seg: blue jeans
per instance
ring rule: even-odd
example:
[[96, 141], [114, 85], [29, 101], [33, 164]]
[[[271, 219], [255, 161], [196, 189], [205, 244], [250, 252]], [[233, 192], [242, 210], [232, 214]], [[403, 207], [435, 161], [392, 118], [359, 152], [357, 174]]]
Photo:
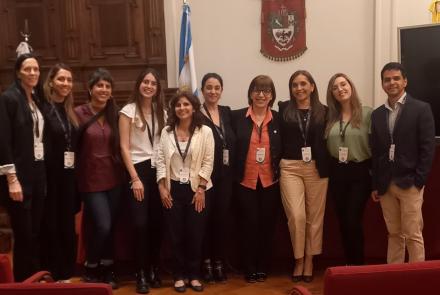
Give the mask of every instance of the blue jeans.
[[82, 193], [82, 197], [84, 204], [84, 212], [86, 239], [86, 255], [87, 263], [92, 265], [98, 263], [103, 260], [113, 260], [114, 229], [117, 213], [121, 198], [121, 186], [117, 186], [109, 190], [98, 192], [92, 192]]

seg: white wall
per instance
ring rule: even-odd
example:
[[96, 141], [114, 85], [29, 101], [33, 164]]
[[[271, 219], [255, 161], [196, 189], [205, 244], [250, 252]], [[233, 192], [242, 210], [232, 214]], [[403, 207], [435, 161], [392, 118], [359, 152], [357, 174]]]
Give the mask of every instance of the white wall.
[[[202, 77], [206, 72], [217, 72], [222, 75], [225, 85], [222, 104], [227, 104], [235, 108], [242, 107], [247, 104], [246, 92], [251, 79], [258, 74], [269, 74], [273, 79], [276, 86], [278, 99], [285, 100], [288, 96], [288, 79], [295, 70], [302, 69], [309, 70], [315, 78], [320, 92], [321, 101], [325, 102], [325, 93], [329, 77], [336, 72], [345, 72], [353, 79], [365, 105], [379, 106], [383, 101], [378, 74], [384, 63], [397, 59], [397, 27], [402, 26], [428, 23], [430, 19], [427, 9], [431, 0], [345, 0], [323, 1], [306, 0], [307, 17], [306, 22], [308, 51], [298, 59], [287, 62], [276, 62], [268, 60], [260, 54], [260, 26], [261, 0], [188, 0], [192, 11], [191, 19], [196, 68], [199, 85]], [[168, 79], [169, 87], [176, 87], [178, 45], [182, 0], [165, 0], [165, 10], [167, 45]]]

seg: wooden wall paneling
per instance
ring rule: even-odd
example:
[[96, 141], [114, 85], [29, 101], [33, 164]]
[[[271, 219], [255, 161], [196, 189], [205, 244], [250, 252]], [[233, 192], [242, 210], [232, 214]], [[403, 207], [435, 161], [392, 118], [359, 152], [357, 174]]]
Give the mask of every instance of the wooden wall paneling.
[[149, 1], [145, 1], [145, 13], [144, 18], [146, 31], [145, 39], [147, 60], [149, 64], [166, 64], [166, 49], [164, 13], [164, 5], [162, 0], [151, 0]]
[[62, 27], [60, 35], [62, 42], [61, 41], [62, 52], [61, 56], [63, 61], [73, 66], [73, 65], [81, 62], [81, 46], [80, 29], [79, 22], [80, 24], [79, 13], [79, 1], [75, 0], [64, 0], [62, 6], [60, 10], [61, 20], [61, 27]]

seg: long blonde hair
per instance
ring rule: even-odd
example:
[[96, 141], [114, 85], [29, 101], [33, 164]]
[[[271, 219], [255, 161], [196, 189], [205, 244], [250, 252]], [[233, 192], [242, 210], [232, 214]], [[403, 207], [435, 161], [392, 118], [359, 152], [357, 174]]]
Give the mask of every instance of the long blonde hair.
[[352, 94], [350, 98], [350, 103], [352, 112], [351, 119], [350, 123], [353, 128], [360, 128], [362, 120], [362, 106], [356, 89], [352, 81], [346, 74], [342, 73], [337, 73], [331, 77], [328, 84], [327, 93], [327, 105], [329, 109], [328, 112], [328, 120], [326, 128], [326, 136], [328, 136], [330, 130], [334, 124], [340, 120], [341, 116], [341, 105], [336, 99], [333, 94], [333, 86], [337, 78], [341, 77], [345, 79], [350, 85], [352, 90]]
[[[73, 73], [70, 67], [63, 63], [56, 63], [50, 70], [43, 85], [43, 88], [46, 100], [51, 103], [53, 102], [53, 90], [51, 86], [50, 86], [53, 82], [53, 80], [57, 74], [61, 69], [68, 71], [73, 74]], [[64, 102], [64, 106], [68, 119], [73, 126], [78, 127], [78, 119], [73, 109], [74, 103], [73, 95], [71, 91], [65, 99]]]

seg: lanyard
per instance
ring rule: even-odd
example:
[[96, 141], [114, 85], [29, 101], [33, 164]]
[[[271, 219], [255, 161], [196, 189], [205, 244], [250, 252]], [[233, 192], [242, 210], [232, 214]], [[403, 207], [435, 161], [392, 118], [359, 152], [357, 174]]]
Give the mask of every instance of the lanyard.
[[[389, 133], [391, 144], [394, 144], [394, 131], [397, 124], [399, 120], [405, 104], [406, 97], [405, 97], [402, 102], [402, 103], [399, 107], [399, 109], [394, 123], [394, 127], [391, 129], [389, 118], [389, 114], [390, 112], [387, 108], [386, 117], [386, 121]], [[396, 103], [398, 103], [397, 101]]]
[[39, 122], [38, 109], [36, 105], [32, 100], [29, 104], [31, 112], [31, 114], [33, 118], [35, 134], [36, 138], [38, 138], [40, 137]]
[[208, 109], [204, 103], [203, 106], [203, 107], [209, 118], [213, 124], [217, 133], [222, 141], [223, 145], [223, 149], [224, 148], [228, 145], [227, 144], [225, 137], [225, 130], [223, 122], [221, 118], [220, 111], [219, 109], [219, 117], [220, 127], [217, 126], [214, 122], [212, 118]]
[[174, 128], [173, 132], [176, 145], [179, 153], [182, 158], [183, 162], [184, 163], [188, 153], [190, 145], [193, 135], [193, 133], [191, 133], [186, 147], [184, 153], [182, 153], [176, 133], [175, 129]]
[[339, 133], [343, 144], [345, 141], [345, 136], [347, 128], [351, 121], [350, 119], [346, 124], [344, 128], [343, 125], [342, 117], [339, 122]]
[[72, 129], [71, 124], [67, 118], [67, 129], [66, 127], [63, 120], [62, 120], [61, 116], [58, 111], [58, 110], [54, 104], [52, 102], [52, 109], [55, 113], [58, 120], [63, 130], [64, 135], [67, 145], [67, 151], [70, 151], [71, 149], [71, 141]]
[[309, 109], [307, 113], [305, 130], [302, 123], [303, 120], [300, 115], [298, 109], [297, 112], [297, 118], [301, 134], [304, 141], [304, 147], [308, 146], [307, 145], [307, 138], [310, 125], [311, 110]]
[[152, 129], [151, 131], [148, 123], [146, 120], [146, 125], [148, 136], [150, 142], [152, 147], [154, 147], [154, 139], [153, 137], [155, 133], [155, 122], [154, 113], [154, 109], [152, 108], [151, 116], [152, 118]]

